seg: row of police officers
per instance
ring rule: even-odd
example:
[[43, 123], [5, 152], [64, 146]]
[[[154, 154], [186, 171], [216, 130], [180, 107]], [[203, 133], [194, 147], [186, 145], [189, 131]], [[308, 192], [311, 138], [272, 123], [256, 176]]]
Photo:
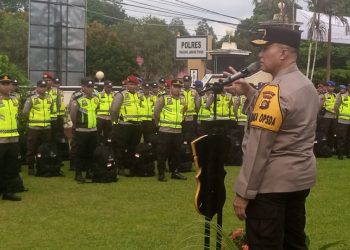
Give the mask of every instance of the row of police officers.
[[336, 84], [332, 81], [328, 81], [326, 86], [319, 86], [318, 90], [319, 94], [320, 102], [321, 114], [321, 118], [319, 122], [319, 130], [326, 139], [329, 147], [337, 151], [338, 159], [343, 159], [345, 155], [350, 158], [349, 146], [350, 148], [350, 100], [349, 96], [350, 92], [350, 84], [346, 85], [342, 83], [339, 87], [339, 93], [336, 93], [335, 90]]

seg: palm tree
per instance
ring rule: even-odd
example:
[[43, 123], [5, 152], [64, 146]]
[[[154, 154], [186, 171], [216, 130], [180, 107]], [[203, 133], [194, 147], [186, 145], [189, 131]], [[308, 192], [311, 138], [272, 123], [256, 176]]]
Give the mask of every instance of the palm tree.
[[331, 45], [332, 37], [332, 20], [337, 20], [341, 22], [345, 27], [345, 33], [346, 35], [350, 33], [350, 27], [348, 22], [346, 18], [342, 15], [342, 11], [345, 4], [344, 4], [346, 0], [336, 0], [338, 1], [330, 0], [310, 0], [309, 2], [309, 6], [315, 11], [319, 13], [323, 13], [327, 15], [329, 20], [328, 27], [327, 53], [326, 79], [326, 80], [330, 80], [331, 70], [331, 63], [332, 43]]
[[314, 54], [312, 68], [310, 76], [310, 78], [312, 81], [314, 72], [316, 59], [317, 55], [318, 43], [319, 41], [323, 41], [326, 33], [326, 26], [324, 22], [320, 19], [320, 13], [316, 11], [318, 10], [315, 7], [313, 14], [313, 15], [308, 24], [308, 31], [307, 36], [310, 41], [308, 57], [307, 68], [306, 76], [309, 77], [311, 60], [312, 48], [314, 42], [315, 44]]

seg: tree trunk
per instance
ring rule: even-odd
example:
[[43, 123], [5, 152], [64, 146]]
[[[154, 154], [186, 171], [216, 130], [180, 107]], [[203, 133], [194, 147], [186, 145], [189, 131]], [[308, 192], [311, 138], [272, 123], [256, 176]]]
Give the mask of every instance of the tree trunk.
[[329, 14], [329, 20], [328, 35], [327, 52], [327, 58], [326, 75], [326, 80], [328, 81], [330, 80], [331, 72], [331, 56], [332, 46], [331, 42], [332, 38], [332, 14]]
[[318, 43], [317, 39], [315, 42], [315, 49], [314, 53], [313, 64], [311, 74], [310, 80], [312, 81], [313, 79], [314, 72], [315, 68], [315, 64], [317, 55]]
[[312, 48], [313, 40], [311, 39], [310, 41], [308, 55], [307, 66], [306, 77], [310, 78], [309, 77], [310, 66], [311, 56]]

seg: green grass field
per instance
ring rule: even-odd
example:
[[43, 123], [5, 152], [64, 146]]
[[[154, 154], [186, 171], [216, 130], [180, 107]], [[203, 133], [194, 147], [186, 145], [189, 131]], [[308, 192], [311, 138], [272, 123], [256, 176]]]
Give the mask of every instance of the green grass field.
[[[195, 173], [186, 173], [187, 181], [169, 180], [165, 183], [157, 182], [156, 177], [142, 178], [131, 178], [121, 177], [117, 183], [107, 184], [76, 184], [73, 180], [73, 173], [64, 168], [66, 177], [43, 178], [27, 176], [26, 168], [23, 168], [25, 185], [30, 191], [22, 194], [23, 202], [10, 202], [0, 200], [0, 249], [202, 249], [203, 219], [194, 209], [193, 200], [195, 188]], [[307, 203], [307, 211], [308, 219], [306, 231], [310, 238], [310, 249], [350, 249], [350, 160], [339, 161], [334, 158], [318, 160], [318, 185], [313, 189]], [[228, 235], [230, 231], [244, 225], [234, 215], [232, 207], [233, 182], [239, 170], [239, 167], [227, 167], [226, 185], [227, 195], [223, 219], [223, 235]], [[345, 240], [348, 245], [338, 244], [332, 247], [332, 243]]]

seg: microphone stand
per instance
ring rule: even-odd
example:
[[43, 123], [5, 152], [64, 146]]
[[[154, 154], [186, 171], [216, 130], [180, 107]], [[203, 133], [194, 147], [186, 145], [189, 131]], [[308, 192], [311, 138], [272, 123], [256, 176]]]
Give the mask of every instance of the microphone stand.
[[[213, 91], [213, 103], [214, 101], [213, 108], [213, 124], [211, 134], [215, 135], [215, 129], [217, 122], [217, 96], [223, 91], [224, 85], [224, 84], [217, 82], [215, 82], [212, 87], [207, 88], [199, 92], [200, 96], [209, 91]], [[217, 225], [216, 246], [216, 250], [221, 250], [222, 246], [222, 223], [223, 209], [224, 208], [220, 207], [217, 212]], [[204, 250], [210, 250], [210, 226], [211, 218], [205, 216], [205, 220], [204, 241]], [[211, 200], [210, 194], [209, 191], [206, 199]], [[210, 201], [211, 203], [214, 201]], [[208, 209], [211, 210], [211, 208]]]

